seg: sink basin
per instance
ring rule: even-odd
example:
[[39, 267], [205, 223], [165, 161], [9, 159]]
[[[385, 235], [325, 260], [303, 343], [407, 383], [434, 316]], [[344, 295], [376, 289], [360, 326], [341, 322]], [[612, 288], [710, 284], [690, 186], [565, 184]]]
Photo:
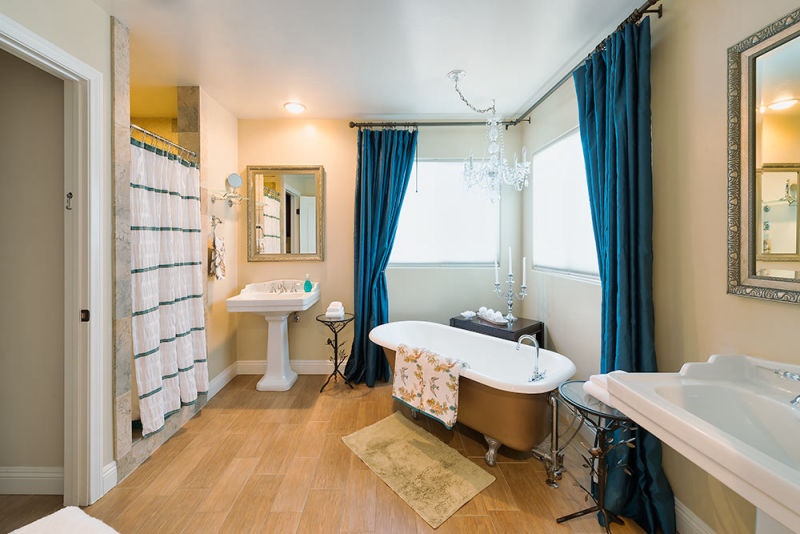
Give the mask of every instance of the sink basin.
[[791, 529], [800, 524], [800, 408], [791, 407], [790, 402], [800, 391], [800, 383], [778, 375], [775, 370], [800, 373], [800, 366], [777, 363], [741, 355], [714, 355], [707, 362], [685, 364], [679, 373], [610, 373], [609, 378], [609, 393], [614, 404], [637, 423], [757, 506], [760, 514], [767, 514], [764, 523], [773, 519]]
[[289, 313], [297, 311], [305, 311], [319, 300], [319, 283], [312, 283], [312, 292], [304, 292], [303, 288], [304, 280], [272, 280], [274, 281], [247, 284], [240, 294], [226, 300], [227, 310], [231, 312], [274, 313]]
[[304, 280], [294, 280], [288, 279], [248, 284], [239, 294], [226, 300], [226, 307], [229, 312], [247, 312], [262, 315], [268, 323], [267, 360], [267, 368], [264, 376], [259, 381], [255, 389], [262, 391], [285, 391], [290, 389], [297, 379], [297, 374], [291, 367], [289, 360], [288, 331], [287, 319], [289, 314], [293, 312], [305, 311], [319, 301], [320, 291], [318, 283], [313, 283], [311, 292], [303, 291]]

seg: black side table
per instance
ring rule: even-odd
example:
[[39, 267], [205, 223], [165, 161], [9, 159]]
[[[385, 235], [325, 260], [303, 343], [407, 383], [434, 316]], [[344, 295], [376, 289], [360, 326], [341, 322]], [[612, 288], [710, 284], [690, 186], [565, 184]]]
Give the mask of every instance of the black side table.
[[584, 423], [594, 429], [596, 433], [593, 447], [588, 449], [589, 457], [586, 463], [590, 471], [590, 479], [597, 479], [597, 497], [589, 490], [581, 485], [582, 489], [594, 500], [594, 505], [586, 509], [558, 518], [556, 522], [560, 523], [595, 512], [599, 512], [603, 516], [605, 531], [610, 534], [610, 521], [625, 524], [621, 519], [611, 512], [605, 509], [605, 498], [608, 469], [606, 463], [606, 456], [617, 446], [633, 446], [633, 439], [618, 443], [614, 442], [613, 433], [621, 428], [635, 429], [634, 423], [622, 413], [596, 399], [584, 391], [583, 386], [584, 380], [576, 380], [563, 383], [559, 388], [559, 395], [576, 417], [580, 417]]
[[342, 331], [349, 323], [353, 321], [355, 316], [349, 313], [345, 313], [344, 319], [328, 319], [325, 314], [321, 314], [316, 317], [316, 320], [324, 324], [332, 331], [334, 336], [333, 340], [328, 337], [327, 344], [333, 348], [334, 358], [334, 369], [320, 389], [321, 394], [332, 378], [338, 382], [337, 375], [342, 377], [347, 385], [352, 389], [353, 387], [346, 378], [339, 370], [340, 365], [344, 361], [339, 359], [339, 348], [338, 333]]
[[459, 315], [450, 319], [450, 326], [472, 331], [491, 336], [516, 342], [521, 335], [534, 335], [541, 348], [545, 348], [544, 329], [544, 324], [540, 321], [523, 318], [518, 318], [514, 322], [501, 325], [495, 324], [476, 317], [467, 319]]

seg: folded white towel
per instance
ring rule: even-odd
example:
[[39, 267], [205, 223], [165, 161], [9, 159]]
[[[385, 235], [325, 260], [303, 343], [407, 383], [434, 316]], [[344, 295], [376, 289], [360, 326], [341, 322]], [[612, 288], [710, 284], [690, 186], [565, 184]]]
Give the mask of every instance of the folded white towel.
[[329, 307], [343, 308], [343, 306], [342, 302], [338, 301], [332, 301], [329, 305]]
[[117, 531], [112, 528], [101, 521], [88, 515], [79, 508], [72, 506], [60, 509], [60, 510], [14, 531], [17, 534], [48, 534], [52, 533], [75, 534], [117, 534]]
[[590, 380], [583, 383], [583, 388], [585, 392], [603, 403], [609, 406], [614, 407], [611, 401], [610, 396], [607, 389], [597, 384], [597, 382]]

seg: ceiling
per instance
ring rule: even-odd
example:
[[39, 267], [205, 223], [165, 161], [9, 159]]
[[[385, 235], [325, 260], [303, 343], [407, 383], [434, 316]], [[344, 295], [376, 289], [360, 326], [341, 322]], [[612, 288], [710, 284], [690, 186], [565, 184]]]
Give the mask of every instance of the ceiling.
[[456, 67], [468, 72], [461, 89], [477, 106], [485, 106], [495, 97], [500, 114], [507, 117], [516, 115], [543, 93], [637, 6], [642, 0], [492, 0], [94, 0], [129, 26], [131, 33], [131, 82], [133, 89], [177, 85], [199, 85], [239, 118], [272, 118], [288, 116], [281, 104], [294, 99], [308, 106], [304, 117], [319, 118], [452, 119], [475, 118], [454, 92], [445, 74]]

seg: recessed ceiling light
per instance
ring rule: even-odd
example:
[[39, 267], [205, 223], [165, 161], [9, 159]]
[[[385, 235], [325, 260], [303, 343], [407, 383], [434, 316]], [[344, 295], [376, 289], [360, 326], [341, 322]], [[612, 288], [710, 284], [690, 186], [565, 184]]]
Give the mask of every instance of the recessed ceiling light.
[[290, 101], [283, 104], [284, 109], [289, 112], [295, 114], [302, 113], [306, 109], [304, 105], [298, 102], [294, 101]]
[[774, 102], [768, 105], [769, 108], [773, 110], [781, 110], [789, 108], [797, 104], [799, 100], [796, 98], [785, 98], [787, 99], [782, 99]]

